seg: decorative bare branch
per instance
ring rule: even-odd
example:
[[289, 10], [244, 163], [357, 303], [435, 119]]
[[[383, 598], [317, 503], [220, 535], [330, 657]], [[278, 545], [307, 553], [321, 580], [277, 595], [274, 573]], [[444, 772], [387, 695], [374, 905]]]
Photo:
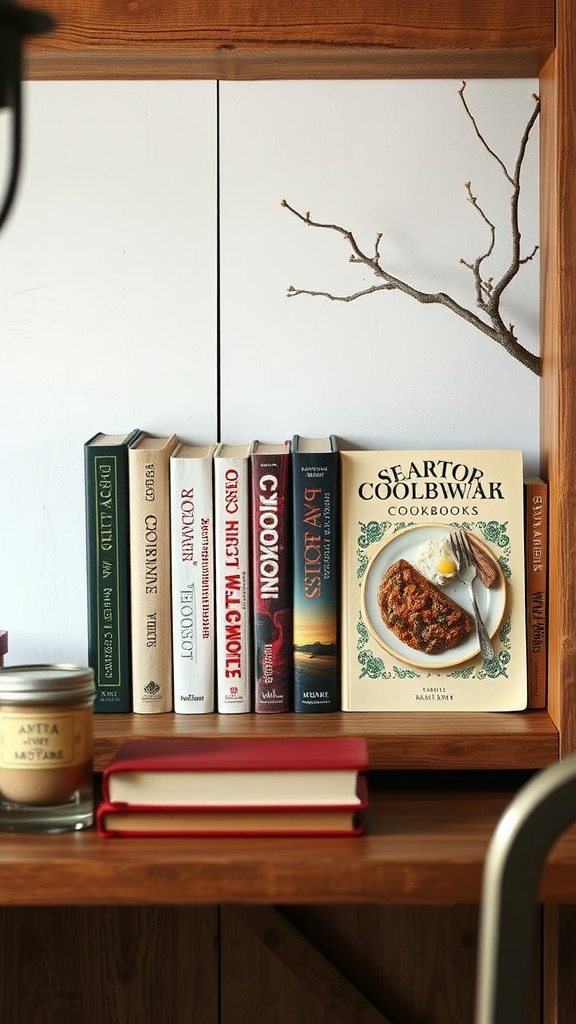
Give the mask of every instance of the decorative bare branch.
[[476, 306], [482, 315], [462, 305], [446, 292], [425, 292], [396, 276], [382, 265], [380, 247], [383, 233], [377, 233], [372, 253], [361, 248], [353, 232], [339, 224], [314, 220], [308, 210], [303, 214], [283, 199], [280, 204], [308, 226], [340, 234], [350, 246], [349, 262], [362, 264], [378, 279], [378, 283], [356, 292], [345, 295], [337, 295], [327, 292], [289, 286], [287, 290], [288, 298], [300, 295], [321, 296], [333, 301], [350, 302], [375, 292], [397, 290], [424, 304], [441, 304], [499, 344], [512, 356], [537, 375], [542, 375], [542, 360], [519, 341], [512, 323], [506, 323], [501, 312], [501, 301], [504, 293], [523, 265], [531, 261], [539, 250], [537, 245], [527, 255], [522, 255], [519, 216], [519, 203], [521, 187], [521, 174], [529, 138], [540, 111], [540, 99], [533, 94], [534, 108], [521, 136], [518, 153], [513, 170], [509, 170], [505, 163], [487, 143], [465, 98], [466, 81], [459, 88], [459, 95], [466, 113], [483, 147], [499, 166], [511, 188], [510, 205], [511, 254], [509, 265], [498, 280], [485, 271], [485, 265], [494, 252], [497, 238], [497, 230], [474, 194], [471, 182], [465, 182], [466, 196], [488, 229], [488, 242], [485, 250], [471, 262], [461, 258], [460, 263], [469, 269], [473, 278]]

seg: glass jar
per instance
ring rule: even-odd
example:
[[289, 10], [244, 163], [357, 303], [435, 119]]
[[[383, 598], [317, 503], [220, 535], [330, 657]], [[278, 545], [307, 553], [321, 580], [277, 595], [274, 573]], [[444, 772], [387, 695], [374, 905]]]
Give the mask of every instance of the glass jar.
[[0, 830], [20, 832], [58, 832], [81, 829], [92, 825], [94, 817], [93, 774], [93, 708], [95, 693], [93, 669], [69, 665], [43, 665], [39, 664], [0, 668]]

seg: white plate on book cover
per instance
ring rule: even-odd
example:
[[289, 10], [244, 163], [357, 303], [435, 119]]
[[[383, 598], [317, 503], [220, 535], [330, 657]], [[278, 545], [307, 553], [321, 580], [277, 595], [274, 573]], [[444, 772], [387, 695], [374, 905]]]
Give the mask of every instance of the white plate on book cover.
[[[362, 610], [365, 621], [372, 635], [383, 648], [395, 658], [419, 668], [428, 668], [432, 671], [452, 667], [470, 660], [480, 652], [476, 629], [464, 643], [436, 655], [431, 655], [415, 650], [404, 643], [387, 627], [382, 618], [377, 598], [379, 586], [389, 567], [401, 558], [413, 564], [418, 550], [426, 542], [444, 537], [455, 528], [445, 524], [431, 524], [408, 527], [387, 539], [373, 557], [365, 573], [362, 589]], [[506, 587], [504, 575], [500, 564], [482, 539], [472, 530], [475, 542], [490, 559], [497, 571], [497, 579], [491, 588], [487, 588], [479, 582], [474, 584], [477, 603], [489, 635], [493, 637], [502, 622], [506, 604]], [[471, 600], [466, 585], [456, 579], [439, 588], [473, 616]]]

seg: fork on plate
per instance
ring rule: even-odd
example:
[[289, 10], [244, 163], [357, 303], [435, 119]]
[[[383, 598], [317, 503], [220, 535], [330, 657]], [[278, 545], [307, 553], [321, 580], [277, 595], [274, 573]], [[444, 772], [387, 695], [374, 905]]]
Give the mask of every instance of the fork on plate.
[[462, 530], [450, 534], [450, 541], [453, 553], [459, 567], [457, 577], [467, 586], [471, 600], [475, 619], [481, 654], [486, 661], [495, 658], [495, 651], [481, 616], [477, 603], [473, 585], [478, 576], [478, 572], [469, 538]]

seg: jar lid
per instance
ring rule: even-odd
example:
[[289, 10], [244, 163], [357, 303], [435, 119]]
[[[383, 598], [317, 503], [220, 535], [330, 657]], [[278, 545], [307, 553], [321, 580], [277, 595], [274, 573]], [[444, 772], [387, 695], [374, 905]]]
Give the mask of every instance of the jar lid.
[[95, 692], [94, 673], [91, 668], [65, 664], [31, 664], [15, 666], [0, 667], [0, 702], [70, 702], [76, 699], [83, 699], [93, 696]]

